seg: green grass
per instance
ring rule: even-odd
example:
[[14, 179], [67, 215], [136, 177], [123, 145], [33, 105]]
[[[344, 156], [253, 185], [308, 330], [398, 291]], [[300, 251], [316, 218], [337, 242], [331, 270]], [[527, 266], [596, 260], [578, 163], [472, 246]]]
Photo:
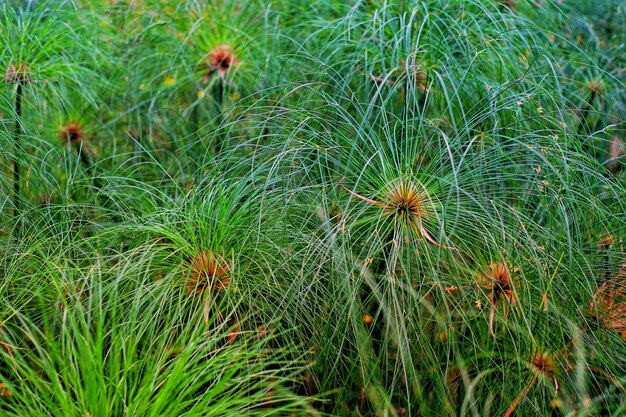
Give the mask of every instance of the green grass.
[[57, 1], [0, 3], [0, 170], [0, 415], [15, 416], [463, 416], [622, 416], [626, 411], [626, 218], [624, 163], [626, 132], [626, 10], [620, 1], [503, 1], [469, 0], [335, 1], [331, 0]]

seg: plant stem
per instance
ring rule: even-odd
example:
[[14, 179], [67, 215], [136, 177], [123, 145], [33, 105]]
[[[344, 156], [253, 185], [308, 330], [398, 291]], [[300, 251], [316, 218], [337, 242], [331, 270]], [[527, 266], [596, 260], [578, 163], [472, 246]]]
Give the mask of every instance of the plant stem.
[[219, 130], [222, 128], [223, 108], [223, 102], [224, 86], [223, 79], [220, 77], [218, 80], [216, 99], [217, 103], [218, 115], [218, 136], [217, 134], [215, 149], [217, 155], [221, 152], [222, 144], [222, 134]]
[[79, 146], [77, 149], [79, 158], [85, 169], [88, 175], [92, 176], [92, 167], [89, 159], [84, 149], [83, 148], [84, 144], [83, 146]]
[[383, 242], [383, 249], [382, 255], [379, 261], [374, 269], [376, 273], [380, 274], [384, 274], [386, 272], [388, 259], [390, 258], [393, 244], [393, 240], [395, 236], [394, 230], [391, 230]]
[[92, 180], [94, 186], [99, 192], [101, 188], [100, 180], [94, 175], [93, 165], [89, 156], [92, 152], [87, 144], [79, 144], [77, 148], [76, 148], [80, 161], [84, 167], [85, 171]]
[[506, 411], [503, 417], [511, 417], [515, 411], [515, 410], [519, 404], [525, 397], [536, 382], [537, 382], [538, 378], [536, 374], [531, 381], [518, 395], [514, 400]]
[[591, 109], [596, 96], [596, 92], [591, 90], [590, 96], [585, 105], [579, 112], [579, 116], [581, 119], [580, 123], [576, 132], [580, 135], [587, 123], [587, 119]]
[[22, 82], [17, 83], [15, 102], [15, 112], [16, 116], [15, 121], [14, 146], [13, 176], [14, 184], [13, 182], [14, 196], [13, 200], [14, 208], [14, 216], [18, 216], [20, 207], [19, 201], [20, 197], [20, 178], [19, 165], [20, 145], [19, 140], [22, 133], [21, 117], [22, 109]]

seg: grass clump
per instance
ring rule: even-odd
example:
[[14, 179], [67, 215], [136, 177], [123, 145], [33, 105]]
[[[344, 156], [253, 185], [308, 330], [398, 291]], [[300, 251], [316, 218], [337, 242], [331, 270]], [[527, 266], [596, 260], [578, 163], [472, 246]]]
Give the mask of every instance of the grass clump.
[[626, 410], [625, 254], [624, 110], [624, 9], [618, 1], [604, 0], [591, 10], [585, 2], [446, 0], [368, 1], [129, 1], [50, 2], [3, 2], [0, 32], [7, 46], [0, 54], [0, 134], [3, 139], [0, 228], [0, 410], [2, 415], [183, 416], [273, 415], [408, 416], [623, 415]]

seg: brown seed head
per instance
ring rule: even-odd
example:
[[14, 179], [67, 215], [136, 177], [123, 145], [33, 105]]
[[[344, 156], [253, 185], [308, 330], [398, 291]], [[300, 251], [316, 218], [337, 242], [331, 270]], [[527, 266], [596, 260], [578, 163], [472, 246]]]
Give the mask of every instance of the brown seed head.
[[25, 64], [12, 64], [6, 69], [5, 79], [7, 83], [15, 83], [17, 82], [22, 83], [26, 83], [30, 78], [30, 71], [29, 67]]
[[601, 285], [594, 295], [589, 306], [589, 312], [591, 316], [595, 318], [600, 325], [606, 329], [615, 331], [625, 335], [626, 331], [626, 265], [620, 271], [612, 280], [608, 280]]
[[220, 79], [224, 79], [225, 76], [231, 69], [239, 64], [238, 58], [232, 47], [226, 44], [222, 44], [215, 47], [207, 56], [207, 61], [210, 73], [218, 72]]
[[55, 201], [55, 195], [53, 194], [42, 194], [38, 196], [37, 197], [37, 202], [40, 207], [43, 207], [51, 205], [51, 203]]
[[189, 266], [190, 270], [187, 285], [187, 293], [201, 295], [208, 291], [214, 290], [221, 291], [229, 285], [231, 268], [228, 264], [220, 255], [210, 251], [203, 250], [191, 259]]
[[549, 353], [545, 352], [539, 352], [534, 355], [533, 366], [536, 371], [545, 376], [552, 377], [554, 374], [555, 369], [554, 364], [554, 358]]
[[612, 139], [609, 146], [609, 162], [605, 165], [609, 171], [614, 172], [619, 170], [620, 166], [624, 164], [622, 156], [626, 155], [626, 146], [623, 139], [619, 136], [615, 135]]
[[612, 248], [614, 241], [613, 243], [613, 238], [610, 234], [606, 234], [598, 243], [598, 249], [601, 250], [608, 250]]
[[85, 136], [84, 132], [79, 124], [75, 122], [68, 123], [70, 124], [62, 126], [59, 132], [59, 138], [62, 144], [66, 144], [75, 145], [80, 144], [84, 140]]
[[509, 312], [509, 306], [515, 306], [517, 301], [515, 293], [515, 289], [511, 273], [505, 263], [500, 262], [489, 265], [483, 274], [478, 276], [477, 283], [485, 289], [490, 292], [489, 299], [491, 306], [489, 313], [489, 324], [490, 332], [495, 338], [494, 325], [495, 311], [501, 299], [505, 299], [508, 303], [505, 307], [505, 317], [508, 318]]
[[479, 277], [478, 282], [487, 290], [491, 291], [490, 300], [495, 305], [500, 298], [506, 299], [510, 304], [515, 305], [516, 303], [515, 289], [511, 273], [505, 263], [500, 262], [489, 265], [487, 268], [485, 273]]
[[391, 189], [387, 196], [383, 211], [385, 214], [393, 216], [405, 224], [411, 226], [417, 225], [423, 218], [427, 217], [427, 212], [425, 208], [424, 199], [417, 187], [412, 182], [404, 181]]
[[356, 193], [342, 185], [345, 190], [355, 197], [374, 206], [382, 207], [382, 213], [388, 216], [397, 224], [399, 223], [426, 240], [435, 245], [447, 249], [458, 250], [452, 247], [441, 245], [430, 235], [425, 226], [433, 209], [427, 194], [419, 190], [418, 186], [414, 183], [408, 180], [403, 180], [394, 186], [386, 193], [384, 202], [379, 202]]
[[610, 154], [611, 158], [618, 158], [626, 154], [626, 146], [622, 138], [618, 136], [614, 136], [611, 142], [610, 147]]
[[604, 83], [602, 81], [598, 80], [592, 80], [587, 83], [587, 89], [591, 92], [598, 94], [602, 94], [604, 93], [606, 88]]
[[558, 391], [559, 385], [556, 375], [557, 370], [555, 357], [551, 354], [547, 352], [539, 352], [535, 354], [532, 364], [534, 369], [538, 375], [545, 379], [550, 380], [554, 383], [555, 390]]

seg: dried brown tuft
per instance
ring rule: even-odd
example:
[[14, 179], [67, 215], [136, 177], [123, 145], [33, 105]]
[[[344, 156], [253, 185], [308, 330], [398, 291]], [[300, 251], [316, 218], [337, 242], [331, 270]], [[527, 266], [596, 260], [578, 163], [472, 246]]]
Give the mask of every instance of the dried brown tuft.
[[502, 262], [498, 262], [488, 266], [483, 274], [479, 275], [477, 280], [479, 285], [483, 288], [489, 291], [489, 300], [492, 306], [490, 311], [489, 324], [491, 333], [495, 336], [493, 329], [493, 324], [495, 312], [499, 301], [503, 299], [507, 302], [505, 313], [506, 318], [509, 314], [509, 306], [515, 306], [517, 302], [514, 283], [510, 272], [506, 264]]
[[207, 56], [207, 62], [209, 66], [209, 76], [216, 72], [219, 74], [220, 79], [224, 79], [226, 75], [232, 68], [236, 67], [239, 63], [238, 57], [231, 45], [223, 44], [215, 47]]
[[8, 83], [26, 83], [30, 78], [30, 70], [27, 64], [12, 64], [6, 69], [5, 80]]
[[517, 407], [520, 403], [527, 395], [532, 387], [536, 384], [539, 379], [547, 379], [552, 381], [555, 387], [555, 391], [559, 391], [559, 386], [556, 374], [555, 360], [552, 354], [545, 352], [539, 352], [534, 355], [531, 363], [530, 363], [535, 374], [530, 382], [517, 396], [510, 405], [504, 414], [504, 417], [512, 417], [514, 414]]
[[85, 134], [83, 130], [80, 125], [76, 122], [70, 122], [69, 124], [62, 126], [59, 132], [59, 138], [62, 144], [66, 144], [75, 145], [82, 143], [85, 138]]
[[622, 138], [618, 136], [614, 136], [611, 141], [609, 147], [609, 161], [606, 165], [607, 169], [612, 172], [618, 171], [623, 162], [622, 156], [626, 155], [626, 146]]
[[231, 267], [220, 255], [211, 251], [203, 250], [191, 259], [189, 263], [189, 273], [187, 285], [187, 291], [191, 294], [201, 295], [213, 290], [220, 291], [225, 290], [229, 283], [230, 279]]
[[598, 250], [608, 250], [612, 248], [614, 241], [613, 242], [613, 238], [610, 234], [606, 234], [597, 244]]
[[53, 194], [41, 194], [36, 197], [37, 204], [41, 207], [44, 207], [49, 206], [56, 200], [56, 196]]
[[356, 193], [343, 186], [346, 191], [363, 201], [382, 208], [383, 213], [394, 220], [397, 224], [401, 224], [422, 238], [435, 245], [445, 249], [456, 250], [456, 248], [445, 246], [440, 244], [430, 235], [425, 226], [431, 216], [433, 209], [431, 201], [425, 191], [421, 192], [416, 184], [407, 180], [403, 180], [396, 185], [390, 188], [385, 197], [384, 204], [363, 196]]
[[589, 91], [598, 94], [602, 94], [605, 92], [606, 88], [605, 84], [602, 81], [598, 80], [593, 80], [588, 82], [586, 86], [588, 90]]
[[411, 226], [421, 221], [421, 219], [427, 217], [427, 213], [425, 209], [424, 199], [415, 185], [409, 182], [403, 182], [391, 189], [388, 195], [384, 206], [383, 213], [395, 216], [404, 223]]
[[540, 374], [546, 377], [553, 378], [555, 373], [554, 359], [553, 356], [546, 352], [539, 352], [534, 355], [533, 365], [534, 369]]
[[594, 295], [590, 303], [589, 310], [589, 314], [597, 320], [598, 324], [608, 330], [616, 331], [626, 338], [626, 265], [619, 272], [614, 279], [608, 280], [601, 285]]
[[516, 305], [516, 298], [514, 290], [514, 286], [511, 274], [505, 263], [499, 262], [500, 263], [491, 264], [487, 269], [486, 273], [482, 275], [479, 279], [483, 286], [485, 288], [491, 291], [491, 301], [495, 304], [499, 298], [506, 298], [512, 305]]

